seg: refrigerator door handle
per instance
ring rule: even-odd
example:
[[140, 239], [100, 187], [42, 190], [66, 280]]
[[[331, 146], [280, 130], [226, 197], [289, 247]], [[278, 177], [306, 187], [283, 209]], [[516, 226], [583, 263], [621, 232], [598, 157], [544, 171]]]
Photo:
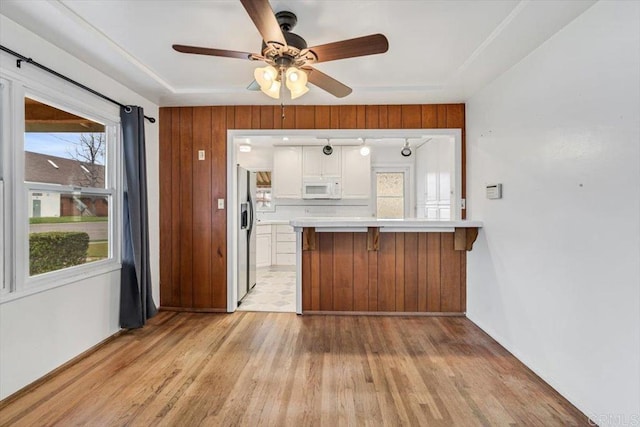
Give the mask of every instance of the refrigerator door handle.
[[249, 221], [248, 220], [248, 208], [247, 203], [242, 203], [240, 208], [241, 210], [241, 220], [240, 229], [247, 229]]
[[254, 208], [253, 201], [251, 197], [249, 197], [248, 202], [249, 219], [247, 228], [249, 233], [253, 232], [254, 220]]

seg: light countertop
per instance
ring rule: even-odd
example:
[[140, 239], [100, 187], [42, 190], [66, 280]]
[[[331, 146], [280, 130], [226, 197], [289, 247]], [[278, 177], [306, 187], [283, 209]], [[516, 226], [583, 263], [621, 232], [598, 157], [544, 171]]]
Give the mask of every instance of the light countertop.
[[452, 231], [456, 228], [479, 228], [483, 225], [481, 221], [464, 220], [456, 221], [437, 221], [418, 218], [396, 219], [381, 219], [362, 217], [307, 217], [293, 219], [288, 223], [296, 228], [315, 227], [317, 231], [342, 231], [358, 231], [363, 230], [369, 227], [379, 227], [381, 232], [387, 231], [391, 232], [396, 231], [400, 232], [405, 231], [441, 231], [439, 232]]
[[290, 220], [274, 220], [268, 219], [270, 220], [257, 220], [257, 225], [288, 225], [290, 224]]

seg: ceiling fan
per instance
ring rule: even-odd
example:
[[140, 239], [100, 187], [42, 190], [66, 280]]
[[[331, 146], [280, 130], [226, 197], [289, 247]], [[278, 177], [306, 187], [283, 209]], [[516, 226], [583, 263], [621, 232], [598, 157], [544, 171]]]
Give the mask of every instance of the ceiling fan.
[[263, 38], [261, 54], [210, 48], [174, 44], [172, 49], [184, 53], [226, 57], [266, 62], [267, 66], [254, 70], [255, 81], [248, 87], [262, 90], [266, 95], [279, 99], [283, 81], [291, 93], [291, 98], [295, 99], [308, 91], [305, 83], [309, 82], [339, 98], [345, 97], [352, 92], [351, 88], [311, 66], [316, 63], [383, 53], [388, 50], [388, 40], [383, 34], [376, 34], [310, 47], [302, 37], [290, 31], [297, 23], [297, 15], [288, 11], [282, 11], [275, 14], [267, 0], [240, 0], [242, 4]]

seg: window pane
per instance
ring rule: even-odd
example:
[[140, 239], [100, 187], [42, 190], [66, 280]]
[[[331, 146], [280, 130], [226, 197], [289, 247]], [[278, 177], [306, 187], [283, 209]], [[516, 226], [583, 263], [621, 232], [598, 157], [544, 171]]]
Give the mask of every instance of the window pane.
[[404, 218], [404, 173], [400, 172], [380, 172], [376, 174], [376, 187], [377, 191], [376, 210], [376, 214], [378, 218], [387, 218], [391, 219]]
[[377, 201], [377, 218], [386, 218], [391, 219], [404, 218], [404, 199], [400, 197], [380, 197]]
[[404, 173], [377, 173], [377, 196], [391, 196], [402, 197], [404, 193]]
[[37, 182], [82, 187], [105, 188], [106, 133], [104, 125], [25, 97], [25, 182]]
[[103, 259], [109, 258], [109, 196], [65, 192], [37, 191], [31, 190], [29, 194], [30, 209], [29, 230], [29, 268], [31, 276]]

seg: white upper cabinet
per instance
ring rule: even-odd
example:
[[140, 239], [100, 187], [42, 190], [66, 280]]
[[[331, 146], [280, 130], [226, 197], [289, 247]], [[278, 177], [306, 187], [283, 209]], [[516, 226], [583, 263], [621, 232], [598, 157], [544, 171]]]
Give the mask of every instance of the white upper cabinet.
[[370, 197], [371, 187], [371, 155], [361, 155], [359, 146], [346, 146], [342, 148], [342, 199], [365, 199]]
[[274, 164], [272, 174], [272, 187], [273, 197], [278, 198], [293, 198], [300, 199], [302, 195], [302, 147], [276, 147], [274, 150]]
[[333, 153], [330, 155], [325, 155], [322, 150], [323, 146], [302, 146], [303, 168], [303, 177], [309, 178], [340, 177], [341, 173], [342, 157], [342, 153], [343, 147], [333, 147]]

